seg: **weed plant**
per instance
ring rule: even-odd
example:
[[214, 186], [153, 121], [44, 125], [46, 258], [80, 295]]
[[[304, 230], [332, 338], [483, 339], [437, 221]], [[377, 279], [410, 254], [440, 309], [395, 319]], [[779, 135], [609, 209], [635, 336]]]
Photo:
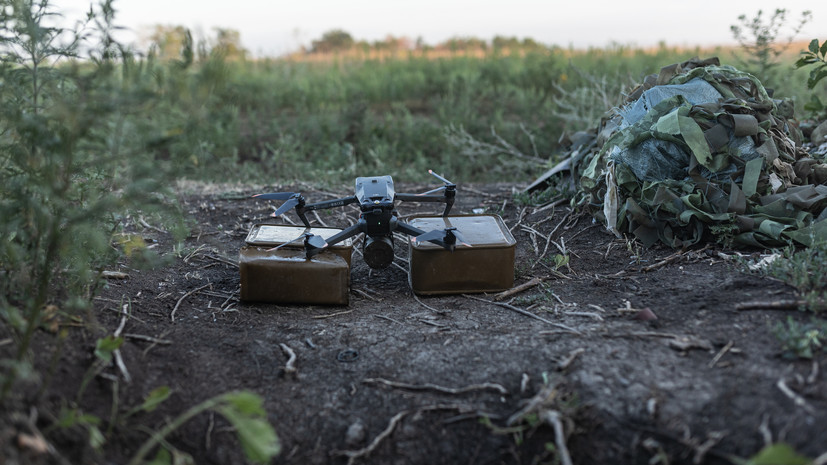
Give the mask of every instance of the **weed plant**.
[[804, 308], [818, 314], [827, 309], [827, 276], [823, 272], [827, 264], [827, 244], [816, 244], [811, 247], [798, 250], [791, 248], [784, 250], [781, 257], [771, 262], [759, 272], [778, 279], [795, 288], [797, 293], [804, 303]]
[[773, 331], [776, 337], [781, 343], [784, 356], [791, 358], [800, 358], [811, 359], [819, 353], [827, 351], [827, 321], [814, 318], [809, 322], [802, 323], [797, 321], [791, 317], [788, 317], [785, 323], [779, 322], [774, 326]]
[[[53, 26], [59, 22], [48, 0], [13, 0], [0, 3], [0, 223], [0, 337], [12, 341], [0, 350], [0, 423], [5, 424], [12, 411], [40, 407], [37, 396], [46, 391], [63, 344], [72, 334], [53, 320], [58, 315], [83, 322], [87, 329], [98, 333], [91, 303], [100, 286], [102, 272], [122, 255], [115, 238], [135, 216], [161, 214], [178, 223], [164, 167], [171, 167], [188, 126], [206, 118], [221, 126], [226, 108], [216, 117], [195, 101], [198, 94], [209, 99], [219, 82], [209, 61], [190, 77], [186, 61], [159, 68], [152, 60], [142, 61], [112, 39], [115, 12], [111, 0], [103, 0], [74, 31]], [[135, 458], [137, 464], [176, 426], [198, 412], [212, 408], [226, 417], [236, 428], [249, 460], [264, 464], [279, 451], [274, 431], [266, 421], [260, 398], [252, 393], [228, 393], [195, 406], [149, 441]], [[99, 455], [121, 419], [118, 407], [118, 381], [113, 382], [112, 411], [105, 433], [102, 419], [86, 412], [82, 405], [84, 388], [116, 354], [124, 339], [111, 335], [97, 340], [95, 356], [73, 402], [64, 398], [59, 413], [49, 412], [44, 417], [56, 419], [46, 430], [83, 430], [94, 453]], [[36, 367], [30, 354], [35, 338], [49, 338], [48, 330], [41, 337], [40, 328], [58, 332], [55, 346], [51, 368]], [[139, 410], [147, 410], [163, 400], [153, 393]], [[190, 91], [177, 94], [175, 86], [186, 86]]]

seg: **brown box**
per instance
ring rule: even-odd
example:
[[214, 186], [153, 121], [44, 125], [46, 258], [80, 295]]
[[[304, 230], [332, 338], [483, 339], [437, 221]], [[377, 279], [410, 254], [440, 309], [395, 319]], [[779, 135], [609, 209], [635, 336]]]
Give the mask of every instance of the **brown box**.
[[452, 253], [435, 244], [424, 242], [410, 245], [410, 283], [414, 292], [425, 295], [494, 292], [510, 289], [514, 282], [514, 265], [516, 241], [499, 215], [465, 215], [444, 217], [438, 216], [417, 216], [408, 221], [411, 225], [424, 231], [439, 230], [454, 226], [471, 246], [458, 245]]
[[[306, 258], [302, 240], [298, 240], [277, 250], [273, 248], [295, 239], [305, 232], [304, 227], [273, 225], [254, 225], [247, 237], [247, 245], [240, 250], [239, 264], [241, 279], [241, 300], [248, 301], [300, 304], [320, 304], [347, 305], [349, 301], [350, 265], [353, 242], [349, 239], [330, 247], [309, 260]], [[328, 238], [342, 230], [333, 228], [313, 228], [307, 232]]]

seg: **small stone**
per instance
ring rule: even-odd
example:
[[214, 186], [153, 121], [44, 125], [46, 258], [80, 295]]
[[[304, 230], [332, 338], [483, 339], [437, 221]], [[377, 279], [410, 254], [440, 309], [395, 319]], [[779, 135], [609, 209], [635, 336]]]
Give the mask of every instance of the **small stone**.
[[357, 420], [348, 427], [346, 434], [345, 443], [349, 446], [354, 446], [358, 445], [363, 442], [366, 436], [366, 429], [364, 425], [361, 420]]
[[650, 308], [646, 307], [638, 312], [635, 316], [635, 320], [646, 321], [657, 320], [658, 318]]

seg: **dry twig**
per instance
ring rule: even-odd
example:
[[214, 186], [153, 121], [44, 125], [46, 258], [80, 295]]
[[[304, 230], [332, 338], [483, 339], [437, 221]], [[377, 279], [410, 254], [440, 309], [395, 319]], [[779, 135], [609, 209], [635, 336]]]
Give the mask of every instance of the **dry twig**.
[[558, 363], [557, 367], [557, 371], [563, 371], [567, 369], [574, 361], [577, 357], [585, 352], [585, 349], [579, 348], [572, 351], [562, 360]]
[[121, 280], [130, 278], [128, 277], [130, 276], [126, 273], [117, 271], [106, 271], [106, 270], [101, 272], [101, 277], [107, 279], [116, 279]]
[[543, 322], [578, 335], [583, 335], [580, 331], [565, 325], [548, 320], [515, 306], [505, 303], [492, 301], [469, 295], [463, 294], [464, 297], [493, 305], [502, 307]]
[[540, 417], [553, 427], [555, 435], [555, 443], [557, 451], [559, 455], [561, 465], [573, 465], [573, 463], [566, 444], [566, 439], [564, 429], [561, 421], [559, 412], [552, 410], [545, 410]]
[[382, 299], [377, 298], [370, 295], [370, 294], [363, 290], [356, 288], [352, 288], [351, 290], [356, 293], [372, 301], [377, 303], [382, 301]]
[[290, 347], [283, 343], [280, 343], [279, 346], [288, 358], [284, 368], [285, 374], [290, 375], [294, 375], [297, 373], [297, 369], [295, 366], [295, 364], [297, 357], [294, 351]]
[[461, 388], [450, 388], [428, 383], [418, 385], [393, 381], [380, 378], [367, 378], [362, 381], [366, 384], [383, 384], [395, 388], [419, 391], [424, 390], [431, 390], [453, 395], [456, 395], [479, 390], [493, 390], [503, 395], [508, 395], [508, 390], [500, 384], [492, 383], [487, 383], [469, 385]]
[[806, 304], [805, 300], [780, 300], [776, 301], [752, 301], [736, 304], [735, 309], [740, 311], [751, 310], [759, 310], [763, 309], [774, 310], [794, 310]]
[[171, 320], [174, 324], [175, 318], [175, 314], [177, 310], [185, 298], [198, 292], [208, 287], [212, 287], [212, 283], [208, 283], [200, 287], [190, 291], [183, 295], [177, 302], [172, 311], [170, 315]]
[[361, 449], [354, 451], [349, 450], [339, 451], [334, 451], [333, 454], [348, 457], [348, 465], [352, 465], [357, 458], [366, 457], [376, 449], [382, 441], [392, 433], [396, 426], [410, 411], [402, 411], [391, 418], [386, 428], [378, 435], [374, 439], [369, 445]]
[[414, 293], [412, 293], [414, 299], [424, 307], [427, 309], [439, 314], [444, 315], [450, 313], [450, 310], [440, 310], [430, 306], [426, 304]]
[[[127, 383], [131, 382], [131, 377], [123, 360], [120, 349], [114, 349], [113, 354], [116, 365], [121, 372], [125, 382]], [[122, 317], [119, 325], [113, 334], [115, 338], [119, 337], [125, 326], [128, 315], [127, 309], [129, 308], [129, 303], [122, 305]]]
[[348, 310], [334, 313], [325, 315], [319, 315], [311, 317], [311, 318], [316, 319], [325, 319], [341, 315], [348, 314], [353, 312], [352, 308], [351, 310]]
[[710, 368], [713, 368], [717, 363], [734, 345], [734, 341], [729, 341], [715, 356], [710, 362], [709, 365]]
[[786, 384], [786, 380], [784, 378], [780, 378], [776, 384], [779, 389], [798, 406], [802, 408], [806, 411], [811, 414], [815, 413], [814, 409], [803, 397], [796, 393]]
[[172, 344], [172, 340], [161, 339], [149, 336], [129, 333], [125, 333], [122, 335], [126, 338], [141, 340], [158, 344], [167, 345]]
[[508, 290], [502, 292], [498, 294], [494, 295], [494, 300], [499, 301], [516, 294], [520, 293], [540, 284], [545, 280], [545, 278], [539, 277], [535, 277], [527, 282]]

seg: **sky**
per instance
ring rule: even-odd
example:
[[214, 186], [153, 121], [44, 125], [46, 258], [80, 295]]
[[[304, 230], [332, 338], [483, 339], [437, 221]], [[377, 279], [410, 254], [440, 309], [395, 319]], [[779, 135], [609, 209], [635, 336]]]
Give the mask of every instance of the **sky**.
[[[328, 31], [341, 28], [358, 40], [377, 41], [389, 35], [423, 39], [426, 44], [433, 45], [454, 37], [474, 37], [489, 40], [497, 35], [533, 39], [543, 44], [577, 48], [602, 47], [615, 43], [645, 47], [665, 43], [670, 46], [721, 45], [733, 42], [730, 28], [743, 13], [752, 18], [761, 9], [766, 15], [783, 6], [789, 13], [788, 24], [794, 24], [805, 9], [813, 12], [813, 19], [798, 36], [800, 40], [827, 39], [827, 2], [792, 0], [644, 0], [581, 1], [575, 0], [517, 0], [499, 1], [477, 0], [115, 0], [116, 22], [129, 30], [120, 40], [138, 43], [141, 32], [156, 24], [186, 26], [192, 30], [195, 37], [212, 36], [213, 27], [239, 30], [243, 47], [256, 56], [279, 56], [309, 45]], [[89, 8], [90, 0], [52, 0], [52, 4], [69, 19], [80, 18]]]

